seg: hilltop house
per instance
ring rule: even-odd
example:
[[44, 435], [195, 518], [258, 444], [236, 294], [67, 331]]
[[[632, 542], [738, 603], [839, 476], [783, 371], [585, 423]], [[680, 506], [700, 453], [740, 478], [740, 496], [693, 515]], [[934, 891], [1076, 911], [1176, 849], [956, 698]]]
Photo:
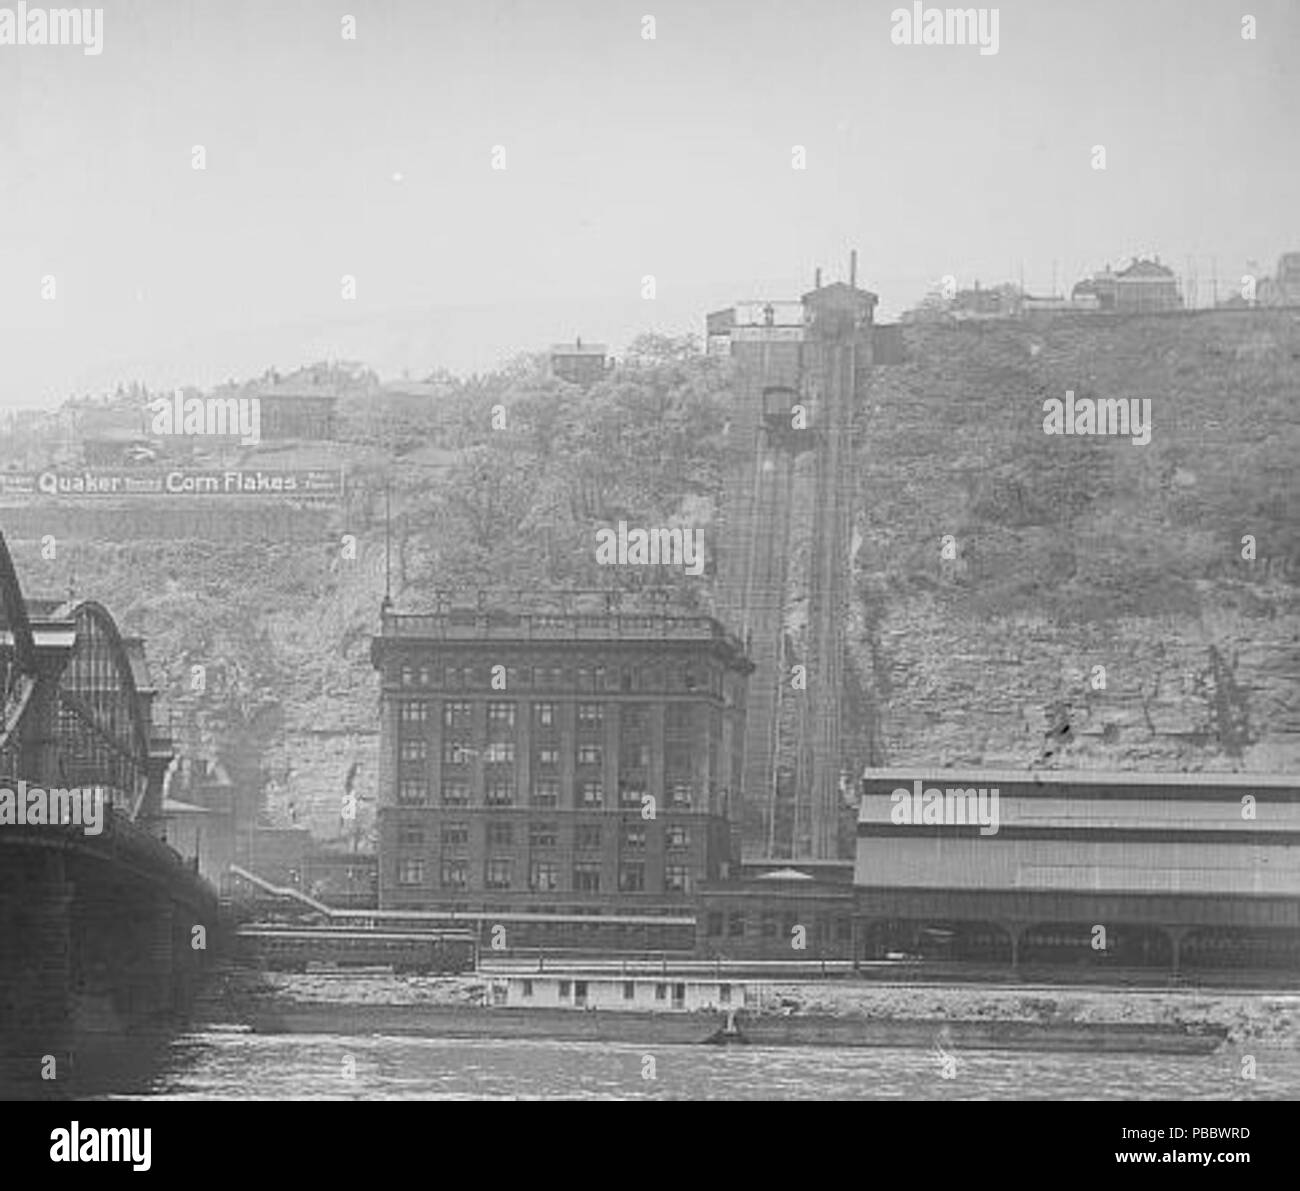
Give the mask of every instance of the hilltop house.
[[264, 439], [287, 439], [330, 440], [337, 437], [337, 415], [338, 395], [332, 388], [320, 388], [291, 382], [263, 387], [258, 394], [261, 405], [261, 434]]
[[1271, 306], [1285, 306], [1300, 305], [1300, 252], [1286, 253], [1279, 259], [1276, 276], [1260, 283], [1258, 295], [1261, 304]]
[[607, 346], [603, 344], [584, 344], [579, 336], [574, 344], [558, 344], [553, 346], [550, 353], [550, 367], [553, 375], [570, 383], [584, 387], [594, 384], [604, 376], [608, 367], [607, 356]]
[[1091, 278], [1080, 282], [1072, 289], [1071, 300], [1078, 306], [1093, 306], [1102, 311], [1121, 313], [1144, 313], [1182, 309], [1182, 300], [1174, 273], [1157, 258], [1152, 260], [1136, 259], [1125, 269], [1115, 273], [1107, 266]]

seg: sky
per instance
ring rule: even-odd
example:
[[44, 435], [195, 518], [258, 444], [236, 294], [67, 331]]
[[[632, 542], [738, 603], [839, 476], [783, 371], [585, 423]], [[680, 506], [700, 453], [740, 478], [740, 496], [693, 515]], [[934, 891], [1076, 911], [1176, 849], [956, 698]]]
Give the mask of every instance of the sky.
[[[99, 55], [76, 46], [0, 45], [0, 408], [44, 406], [139, 379], [154, 388], [240, 379], [329, 357], [364, 361], [386, 377], [481, 370], [576, 335], [619, 349], [642, 330], [703, 333], [704, 313], [746, 298], [798, 298], [821, 265], [826, 281], [846, 276], [849, 249], [859, 250], [859, 283], [880, 295], [879, 318], [894, 318], [946, 274], [964, 285], [1021, 279], [1039, 294], [1142, 251], [1227, 290], [1249, 267], [1270, 274], [1282, 252], [1300, 249], [1300, 171], [1295, 160], [1300, 93], [1300, 5], [1284, 0], [1028, 1], [998, 5], [998, 53], [967, 46], [893, 44], [895, 2], [727, 0], [339, 0], [107, 0]], [[1241, 37], [1246, 12], [1256, 19], [1255, 40]], [[1093, 169], [1095, 145], [1105, 146], [1106, 169]]]

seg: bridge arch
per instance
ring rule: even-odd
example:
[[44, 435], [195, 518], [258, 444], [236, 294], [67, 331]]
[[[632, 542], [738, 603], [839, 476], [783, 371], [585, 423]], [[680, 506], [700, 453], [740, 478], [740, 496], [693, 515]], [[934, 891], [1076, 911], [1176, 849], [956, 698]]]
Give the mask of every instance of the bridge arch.
[[34, 675], [36, 667], [35, 649], [24, 597], [4, 537], [0, 533], [0, 630], [11, 640], [19, 671]]
[[55, 617], [74, 623], [75, 643], [59, 678], [57, 694], [57, 727], [60, 779], [73, 786], [105, 786], [124, 813], [135, 819], [148, 787], [151, 724], [126, 645], [110, 612], [95, 600], [81, 600], [62, 605]]
[[6, 773], [15, 768], [15, 733], [35, 691], [37, 680], [36, 652], [25, 600], [4, 537], [0, 533], [0, 773]]

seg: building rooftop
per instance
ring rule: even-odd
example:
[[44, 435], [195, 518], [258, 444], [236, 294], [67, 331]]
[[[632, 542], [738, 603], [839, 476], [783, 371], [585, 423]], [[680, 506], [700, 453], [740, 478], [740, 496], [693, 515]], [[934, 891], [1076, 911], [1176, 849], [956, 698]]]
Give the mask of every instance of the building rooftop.
[[440, 640], [551, 641], [714, 641], [741, 655], [740, 642], [712, 617], [671, 612], [517, 612], [471, 608], [452, 608], [437, 612], [383, 612], [380, 636], [387, 638], [420, 638]]
[[866, 768], [862, 774], [862, 781], [899, 783], [908, 786], [919, 779], [924, 784], [974, 786], [1032, 783], [1046, 787], [1072, 785], [1105, 786], [1198, 787], [1233, 786], [1247, 791], [1252, 788], [1300, 789], [1300, 775], [1229, 772], [1155, 772], [1088, 770], [1001, 770], [965, 768], [939, 768], [918, 766], [910, 768]]
[[607, 355], [609, 345], [603, 344], [585, 344], [580, 339], [576, 343], [568, 344], [553, 344], [550, 350], [552, 355], [567, 356], [596, 356], [603, 357]]
[[263, 399], [312, 400], [326, 400], [337, 401], [340, 395], [331, 387], [313, 387], [300, 384], [285, 386], [272, 386], [259, 389], [256, 395]]
[[1174, 275], [1171, 269], [1161, 264], [1157, 261], [1140, 259], [1135, 261], [1119, 273], [1118, 277], [1122, 279], [1154, 278], [1165, 279], [1172, 279]]

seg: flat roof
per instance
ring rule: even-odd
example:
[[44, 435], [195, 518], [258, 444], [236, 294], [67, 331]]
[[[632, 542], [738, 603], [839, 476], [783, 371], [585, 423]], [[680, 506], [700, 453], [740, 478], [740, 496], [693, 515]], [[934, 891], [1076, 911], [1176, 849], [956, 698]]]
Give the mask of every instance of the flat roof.
[[728, 975], [726, 971], [684, 971], [674, 968], [670, 959], [668, 971], [624, 971], [585, 967], [580, 964], [563, 968], [553, 967], [550, 961], [544, 970], [512, 970], [504, 971], [482, 968], [479, 974], [490, 980], [547, 980], [570, 981], [576, 978], [588, 982], [607, 981], [611, 983], [637, 982], [642, 983], [723, 984], [734, 985], [765, 985], [784, 978], [774, 975], [760, 978]]
[[1077, 785], [1178, 786], [1203, 787], [1228, 786], [1282, 788], [1300, 788], [1300, 775], [1232, 772], [1174, 772], [1079, 770], [1010, 770], [914, 767], [910, 768], [867, 768], [861, 775], [861, 781], [904, 783], [908, 785], [914, 782], [968, 786], [1030, 783], [1047, 786]]
[[650, 644], [674, 641], [715, 642], [745, 659], [740, 641], [715, 619], [704, 614], [624, 613], [580, 613], [480, 611], [470, 608], [454, 608], [444, 612], [383, 612], [380, 632], [373, 640], [387, 644], [400, 640], [429, 643], [476, 641], [491, 641], [549, 645], [571, 642], [623, 644]]

